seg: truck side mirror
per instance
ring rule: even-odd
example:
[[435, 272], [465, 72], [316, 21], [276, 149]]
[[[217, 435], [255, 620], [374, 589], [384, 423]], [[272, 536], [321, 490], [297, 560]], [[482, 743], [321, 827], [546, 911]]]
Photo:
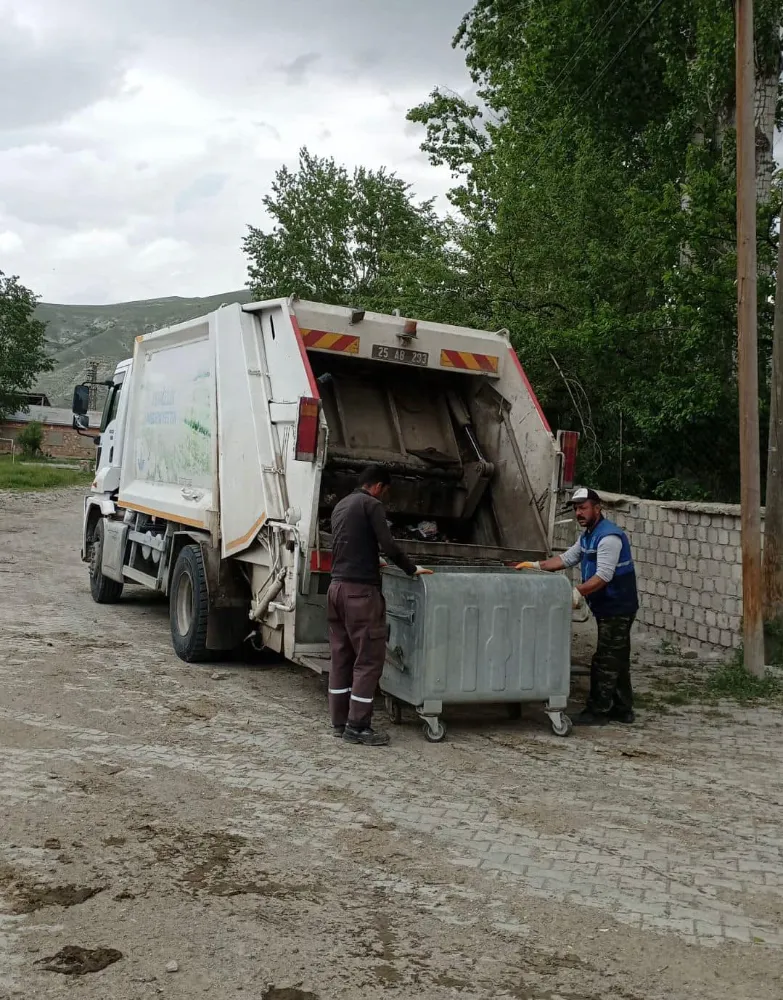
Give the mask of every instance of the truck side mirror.
[[75, 415], [80, 416], [87, 415], [89, 408], [90, 388], [87, 384], [76, 385], [73, 395], [72, 411]]
[[73, 427], [77, 430], [87, 430], [89, 427], [89, 418], [87, 414], [74, 414], [73, 419]]

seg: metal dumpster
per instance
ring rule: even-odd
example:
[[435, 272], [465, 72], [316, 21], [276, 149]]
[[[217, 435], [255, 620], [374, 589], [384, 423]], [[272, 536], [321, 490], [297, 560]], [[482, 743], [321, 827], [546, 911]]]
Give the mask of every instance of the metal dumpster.
[[383, 588], [387, 606], [388, 637], [386, 661], [380, 684], [392, 722], [400, 723], [401, 703], [412, 705], [423, 719], [426, 739], [437, 743], [445, 737], [445, 728], [439, 717], [444, 704], [505, 702], [517, 707], [522, 702], [543, 701], [555, 735], [568, 736], [572, 724], [564, 712], [569, 694], [572, 587], [566, 576], [471, 566], [453, 567], [439, 567], [433, 575], [411, 579], [395, 569], [383, 573]]

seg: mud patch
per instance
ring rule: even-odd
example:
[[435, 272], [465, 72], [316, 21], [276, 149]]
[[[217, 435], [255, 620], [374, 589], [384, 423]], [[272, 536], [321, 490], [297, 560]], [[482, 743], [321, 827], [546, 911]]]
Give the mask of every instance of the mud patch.
[[219, 708], [212, 702], [205, 698], [196, 698], [186, 703], [177, 704], [173, 707], [171, 719], [176, 720], [184, 721], [188, 719], [197, 719], [209, 721], [217, 715]]
[[[99, 638], [93, 639], [84, 635], [65, 631], [55, 631], [46, 633], [42, 638], [51, 646], [56, 641], [66, 646], [69, 650], [78, 651], [90, 651], [95, 650], [105, 653], [106, 648], [105, 641]], [[112, 649], [131, 648], [131, 643], [114, 637], [112, 644]]]
[[123, 954], [115, 949], [106, 948], [88, 949], [78, 946], [68, 945], [52, 956], [38, 960], [35, 964], [43, 970], [73, 976], [79, 976], [99, 972], [123, 958]]
[[455, 977], [448, 973], [434, 975], [433, 980], [434, 984], [445, 988], [449, 988], [455, 990], [462, 990], [471, 988], [474, 984], [466, 980]]
[[104, 890], [104, 886], [81, 887], [71, 884], [56, 886], [47, 885], [26, 877], [9, 865], [0, 865], [0, 884], [9, 908], [5, 911], [14, 915], [28, 914], [49, 906], [59, 906], [65, 908], [83, 903]]
[[60, 886], [46, 886], [17, 884], [11, 888], [9, 893], [11, 910], [14, 915], [29, 914], [50, 906], [58, 906], [66, 908], [82, 904], [104, 890], [104, 886], [92, 887], [79, 887], [72, 884]]
[[375, 918], [376, 931], [381, 953], [382, 963], [375, 968], [375, 973], [380, 982], [389, 987], [399, 984], [404, 978], [395, 964], [397, 958], [396, 951], [396, 939], [389, 920], [384, 914], [378, 914]]
[[176, 833], [159, 829], [153, 833], [156, 839], [154, 850], [156, 861], [171, 867], [182, 866], [181, 870], [173, 874], [175, 881], [189, 894], [195, 895], [203, 892], [218, 897], [249, 895], [280, 899], [298, 898], [307, 895], [313, 898], [314, 885], [307, 883], [298, 883], [288, 879], [278, 880], [270, 873], [255, 867], [252, 859], [260, 853], [243, 837], [221, 831], [200, 834], [183, 831]]
[[262, 1000], [319, 1000], [318, 995], [314, 993], [294, 988], [281, 988], [271, 987], [262, 994]]
[[156, 837], [167, 838], [155, 844], [156, 859], [161, 862], [168, 862], [178, 858], [193, 860], [198, 860], [199, 864], [191, 871], [195, 873], [203, 870], [204, 878], [210, 872], [222, 870], [229, 866], [247, 842], [245, 838], [222, 831], [198, 833], [186, 831], [176, 832], [148, 827], [143, 829]]
[[586, 970], [594, 970], [595, 966], [591, 963], [582, 959], [573, 953], [549, 953], [526, 951], [521, 955], [521, 962], [529, 969], [543, 976], [559, 975], [561, 969]]

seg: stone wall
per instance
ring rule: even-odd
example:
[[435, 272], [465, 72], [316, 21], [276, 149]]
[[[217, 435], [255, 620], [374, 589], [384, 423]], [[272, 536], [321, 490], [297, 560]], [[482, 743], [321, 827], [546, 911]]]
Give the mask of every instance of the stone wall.
[[[742, 579], [740, 540], [740, 509], [738, 505], [651, 501], [628, 496], [603, 494], [605, 514], [628, 533], [634, 557], [639, 586], [640, 606], [638, 622], [661, 638], [681, 647], [707, 652], [727, 651], [737, 648], [741, 643]], [[556, 528], [555, 545], [558, 550], [566, 548], [579, 535], [576, 523], [565, 515]]]

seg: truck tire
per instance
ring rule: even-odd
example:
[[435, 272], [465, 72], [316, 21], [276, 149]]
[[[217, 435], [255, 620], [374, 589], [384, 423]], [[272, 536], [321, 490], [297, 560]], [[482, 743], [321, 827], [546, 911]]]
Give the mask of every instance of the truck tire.
[[182, 548], [177, 559], [172, 576], [169, 599], [170, 607], [170, 621], [172, 641], [176, 654], [185, 662], [202, 662], [210, 658], [207, 641], [209, 605], [206, 574], [200, 545], [190, 544]]
[[123, 583], [111, 579], [104, 576], [101, 571], [104, 536], [104, 522], [102, 517], [95, 526], [90, 551], [90, 587], [93, 600], [99, 604], [107, 604], [116, 603], [121, 597], [123, 590]]

